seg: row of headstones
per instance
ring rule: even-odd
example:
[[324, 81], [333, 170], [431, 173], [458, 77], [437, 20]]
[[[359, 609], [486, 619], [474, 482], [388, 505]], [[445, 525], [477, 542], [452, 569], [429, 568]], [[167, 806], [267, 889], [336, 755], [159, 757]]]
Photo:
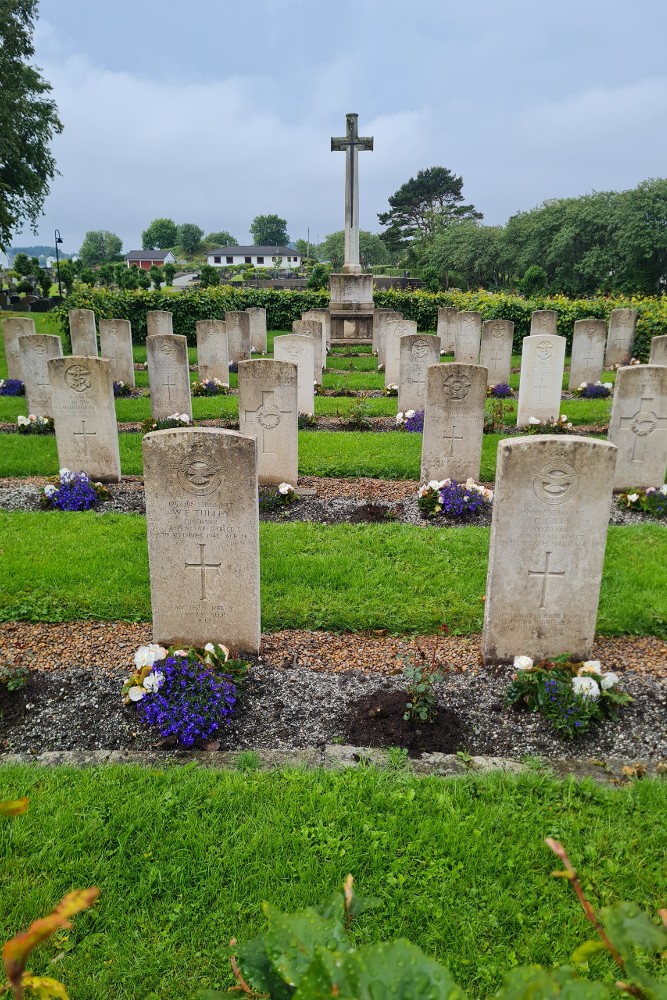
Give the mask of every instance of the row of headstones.
[[[484, 365], [488, 370], [489, 384], [496, 385], [510, 382], [514, 322], [505, 320], [488, 320], [483, 322], [480, 312], [459, 312], [453, 308], [439, 308], [438, 313], [438, 331], [435, 338], [423, 335], [418, 345], [423, 354], [454, 353], [455, 362]], [[574, 389], [584, 382], [595, 382], [600, 378], [603, 368], [622, 363], [631, 353], [638, 311], [630, 309], [612, 310], [608, 334], [605, 321], [593, 319], [579, 320], [574, 322], [569, 388]], [[374, 349], [378, 355], [378, 364], [384, 366], [386, 385], [399, 383], [400, 375], [400, 337], [417, 335], [417, 323], [403, 319], [402, 314], [389, 310], [376, 310], [374, 314]], [[529, 337], [557, 336], [557, 312], [550, 310], [533, 312]], [[653, 337], [649, 364], [667, 364], [667, 337]], [[522, 358], [526, 346], [532, 343], [525, 337], [522, 346]]]
[[[588, 659], [593, 642], [617, 451], [613, 444], [587, 439], [567, 439], [547, 435], [499, 442], [482, 651], [486, 663], [508, 660], [520, 653], [539, 659], [568, 652], [578, 659]], [[154, 639], [166, 645], [199, 645], [215, 640], [242, 650], [258, 652], [260, 644], [260, 577], [257, 484], [259, 476], [259, 439], [213, 428], [154, 431], [142, 440]]]

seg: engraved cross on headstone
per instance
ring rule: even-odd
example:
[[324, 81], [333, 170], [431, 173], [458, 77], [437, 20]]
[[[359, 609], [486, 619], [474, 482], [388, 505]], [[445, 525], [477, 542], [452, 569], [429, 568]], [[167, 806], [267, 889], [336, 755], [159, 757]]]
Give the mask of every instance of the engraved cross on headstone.
[[176, 387], [177, 383], [171, 381], [171, 375], [168, 375], [165, 384], [164, 382], [162, 387], [167, 388], [169, 401], [171, 401], [171, 388]]
[[344, 273], [361, 273], [359, 253], [359, 199], [357, 157], [358, 151], [373, 151], [373, 137], [358, 137], [358, 113], [346, 114], [346, 137], [331, 138], [331, 151], [346, 151], [345, 225], [345, 261], [342, 269]]
[[195, 568], [200, 570], [200, 577], [201, 589], [200, 600], [207, 600], [206, 583], [206, 570], [209, 568], [220, 568], [221, 562], [213, 563], [207, 563], [205, 560], [205, 543], [199, 543], [200, 555], [199, 562], [191, 562], [185, 561], [185, 568]]
[[50, 387], [50, 382], [46, 373], [43, 374], [44, 381], [37, 380], [36, 384], [41, 388]]
[[630, 429], [634, 436], [633, 448], [631, 461], [644, 462], [646, 438], [656, 429], [667, 427], [667, 416], [659, 417], [651, 408], [655, 400], [653, 395], [649, 396], [642, 396], [639, 409], [635, 414], [620, 418], [620, 429]]
[[411, 374], [411, 384], [416, 387], [417, 394], [421, 397], [424, 395], [424, 391], [426, 384], [426, 375], [423, 366], [414, 365]]
[[87, 436], [96, 436], [96, 432], [85, 432], [85, 424], [86, 420], [82, 419], [82, 431], [78, 432], [73, 432], [73, 436], [83, 436], [83, 446], [84, 454], [88, 455], [87, 454]]
[[463, 435], [455, 435], [456, 428], [454, 424], [451, 433], [443, 435], [444, 440], [449, 441], [449, 453], [448, 457], [453, 457], [454, 441], [457, 440], [463, 440]]
[[544, 378], [540, 378], [539, 385], [534, 385], [534, 389], [539, 390], [539, 397], [540, 403], [542, 400], [542, 394], [544, 390], [548, 387], [544, 382]]
[[545, 557], [545, 562], [544, 569], [540, 571], [528, 571], [528, 577], [536, 576], [542, 578], [542, 585], [539, 609], [542, 610], [546, 608], [546, 597], [548, 584], [550, 577], [562, 578], [566, 575], [564, 571], [549, 571], [550, 556], [552, 552], [546, 550]]

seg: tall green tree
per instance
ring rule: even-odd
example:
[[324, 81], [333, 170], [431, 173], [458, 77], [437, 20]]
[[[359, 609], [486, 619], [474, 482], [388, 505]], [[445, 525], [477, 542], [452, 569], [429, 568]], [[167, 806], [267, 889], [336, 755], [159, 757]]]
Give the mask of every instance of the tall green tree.
[[454, 175], [448, 168], [438, 166], [419, 171], [415, 177], [409, 179], [388, 199], [390, 208], [388, 212], [378, 214], [380, 225], [388, 227], [382, 238], [389, 247], [398, 249], [413, 240], [430, 237], [453, 222], [463, 219], [480, 219], [484, 217], [470, 204], [463, 204], [463, 177]]
[[63, 131], [55, 102], [47, 97], [52, 88], [30, 62], [34, 54], [33, 38], [34, 24], [37, 13], [37, 0], [0, 0], [0, 248], [5, 249], [10, 245], [12, 232], [27, 221], [34, 229], [52, 180], [57, 172], [50, 145], [53, 136]]
[[258, 246], [285, 246], [289, 241], [289, 237], [287, 231], [287, 221], [274, 214], [269, 215], [260, 215], [254, 218], [250, 226], [250, 231], [253, 238], [253, 245]]
[[97, 231], [88, 231], [85, 235], [78, 255], [80, 260], [85, 268], [93, 267], [106, 262], [113, 262], [117, 260], [122, 250], [122, 239], [111, 231], [99, 230]]
[[449, 285], [449, 272], [453, 271], [463, 277], [468, 288], [481, 287], [497, 287], [503, 284], [505, 277], [500, 243], [502, 236], [502, 227], [483, 226], [472, 220], [450, 223], [430, 239], [423, 242], [419, 249], [419, 257], [422, 267], [434, 270], [439, 277], [440, 285], [445, 288]]
[[168, 218], [157, 218], [152, 221], [142, 233], [142, 249], [169, 249], [176, 244], [177, 231], [177, 227], [174, 221]]
[[194, 254], [198, 252], [201, 247], [202, 241], [204, 234], [202, 229], [197, 225], [193, 223], [184, 223], [177, 226], [176, 240], [177, 244], [181, 246], [186, 253]]
[[238, 240], [226, 231], [220, 231], [216, 232], [212, 232], [205, 235], [203, 241], [207, 244], [214, 245], [215, 247], [238, 246]]
[[[390, 263], [390, 254], [381, 237], [368, 231], [360, 230], [359, 235], [359, 242], [360, 262], [363, 268]], [[323, 242], [317, 246], [317, 257], [323, 261], [329, 261], [335, 270], [341, 267], [344, 262], [344, 231], [340, 230], [326, 236]]]

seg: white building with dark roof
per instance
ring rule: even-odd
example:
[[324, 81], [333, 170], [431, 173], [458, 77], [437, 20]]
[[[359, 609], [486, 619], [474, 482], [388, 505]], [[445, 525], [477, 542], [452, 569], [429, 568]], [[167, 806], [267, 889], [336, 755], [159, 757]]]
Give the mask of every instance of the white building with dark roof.
[[175, 256], [170, 250], [133, 250], [125, 254], [124, 257], [128, 267], [137, 266], [148, 271], [152, 265], [161, 266], [167, 263], [175, 263]]
[[260, 268], [267, 268], [278, 267], [282, 269], [296, 269], [300, 267], [303, 257], [290, 247], [282, 246], [232, 246], [214, 249], [207, 254], [207, 264], [217, 267], [226, 267], [238, 265], [249, 265]]

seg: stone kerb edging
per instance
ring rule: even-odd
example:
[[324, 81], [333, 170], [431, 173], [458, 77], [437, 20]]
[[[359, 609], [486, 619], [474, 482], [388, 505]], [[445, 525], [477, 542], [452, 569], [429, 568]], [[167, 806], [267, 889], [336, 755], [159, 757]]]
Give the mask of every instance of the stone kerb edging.
[[[212, 769], [237, 769], [245, 754], [256, 753], [259, 769], [266, 770], [284, 767], [320, 768], [338, 770], [362, 766], [391, 767], [391, 761], [386, 750], [328, 743], [325, 747], [307, 747], [296, 750], [276, 749], [245, 749], [241, 751], [105, 751], [53, 751], [38, 753], [0, 753], [0, 766], [31, 764], [44, 767], [95, 767], [107, 765], [138, 765], [148, 767], [182, 766], [194, 763]], [[639, 762], [613, 757], [603, 761], [586, 758], [545, 759], [534, 764], [511, 758], [487, 756], [462, 756], [437, 753], [424, 753], [418, 758], [405, 758], [404, 770], [415, 775], [432, 775], [444, 777], [459, 777], [472, 774], [480, 775], [498, 771], [515, 774], [538, 772], [548, 777], [581, 779], [590, 778], [600, 784], [620, 785], [633, 777], [665, 775], [667, 768], [666, 762]]]

